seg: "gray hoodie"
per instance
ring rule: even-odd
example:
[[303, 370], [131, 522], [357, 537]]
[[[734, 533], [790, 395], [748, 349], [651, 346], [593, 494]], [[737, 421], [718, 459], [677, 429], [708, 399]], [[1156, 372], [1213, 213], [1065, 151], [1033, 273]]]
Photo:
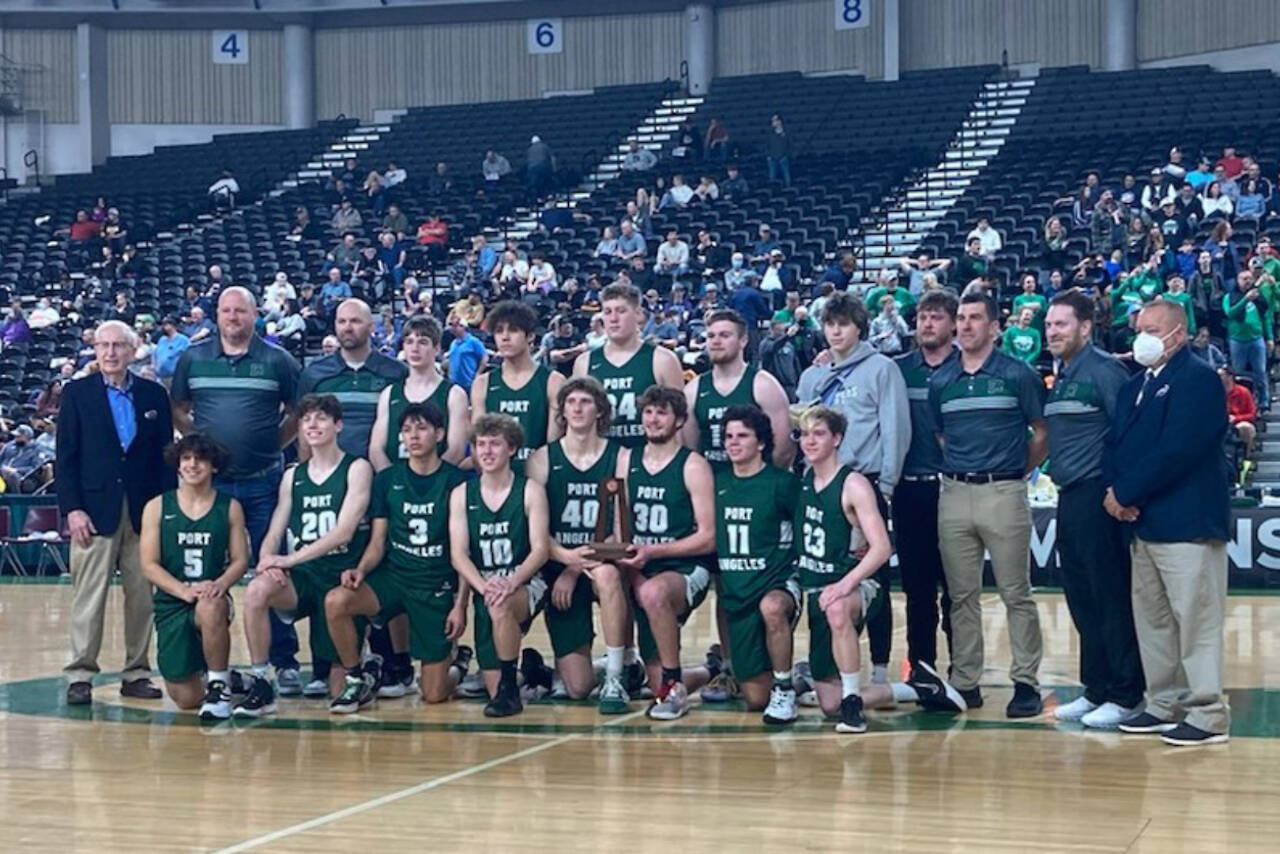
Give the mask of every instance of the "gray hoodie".
[[839, 452], [840, 461], [865, 474], [879, 474], [879, 490], [889, 497], [901, 476], [903, 462], [911, 441], [911, 428], [907, 388], [901, 373], [891, 359], [880, 354], [866, 341], [861, 341], [848, 358], [841, 362], [808, 367], [801, 376], [797, 390], [797, 399], [803, 403], [821, 403], [819, 396], [836, 375], [840, 375], [840, 384], [827, 404], [848, 418], [848, 428]]

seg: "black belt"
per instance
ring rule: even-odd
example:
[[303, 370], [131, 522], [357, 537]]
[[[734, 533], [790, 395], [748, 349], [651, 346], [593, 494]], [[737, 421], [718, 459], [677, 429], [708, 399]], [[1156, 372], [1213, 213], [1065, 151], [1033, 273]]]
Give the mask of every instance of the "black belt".
[[968, 472], [964, 473], [948, 473], [943, 476], [948, 479], [969, 484], [990, 484], [988, 483], [1022, 480], [1024, 476], [1023, 472], [1009, 473], [981, 473]]
[[939, 474], [935, 473], [927, 473], [929, 474], [911, 475], [902, 474], [901, 481], [904, 482], [916, 483], [921, 482], [937, 482], [939, 478]]

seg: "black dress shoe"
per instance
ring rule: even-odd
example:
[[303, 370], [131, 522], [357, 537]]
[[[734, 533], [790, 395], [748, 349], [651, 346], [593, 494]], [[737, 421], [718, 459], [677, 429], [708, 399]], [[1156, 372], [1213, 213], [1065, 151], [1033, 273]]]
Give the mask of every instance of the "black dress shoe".
[[983, 704], [983, 698], [979, 687], [975, 686], [974, 688], [959, 691], [960, 696], [964, 699], [967, 709], [972, 710], [982, 708]]
[[1039, 691], [1028, 684], [1017, 682], [1014, 687], [1014, 694], [1006, 708], [1006, 716], [1010, 718], [1024, 718], [1037, 716], [1043, 712], [1043, 704]]
[[92, 686], [90, 682], [84, 681], [71, 682], [67, 688], [66, 701], [68, 705], [88, 705], [92, 703]]
[[121, 692], [122, 696], [131, 698], [153, 700], [162, 698], [163, 694], [147, 677], [122, 683]]

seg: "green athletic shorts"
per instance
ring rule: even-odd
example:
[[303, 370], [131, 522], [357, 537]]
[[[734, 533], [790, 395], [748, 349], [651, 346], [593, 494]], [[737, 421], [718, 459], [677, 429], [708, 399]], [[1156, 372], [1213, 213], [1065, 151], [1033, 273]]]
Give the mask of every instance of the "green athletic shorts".
[[550, 591], [563, 568], [550, 570], [546, 575], [547, 591], [544, 618], [555, 658], [564, 657], [584, 647], [589, 651], [594, 639], [593, 611], [594, 593], [591, 581], [586, 575], [580, 574], [575, 584], [569, 608], [563, 611], [555, 607], [551, 600]]
[[364, 582], [378, 599], [380, 611], [372, 620], [377, 625], [381, 626], [403, 613], [407, 615], [410, 627], [410, 655], [425, 664], [433, 664], [450, 659], [453, 653], [453, 642], [446, 637], [446, 619], [455, 602], [456, 586], [452, 580], [443, 580], [434, 592], [407, 590], [393, 574], [384, 568], [367, 576]]
[[[676, 569], [664, 570], [684, 576], [686, 587], [686, 597], [687, 610], [680, 617], [678, 625], [682, 626], [695, 609], [700, 606], [707, 596], [711, 586], [711, 572], [702, 564], [690, 564]], [[637, 605], [634, 610], [639, 637], [639, 652], [644, 663], [658, 660], [658, 648], [651, 631], [647, 615], [643, 609]]]
[[803, 600], [798, 582], [793, 575], [778, 580], [756, 600], [734, 611], [725, 610], [733, 675], [740, 681], [746, 681], [762, 673], [771, 673], [773, 669], [767, 646], [765, 621], [759, 607], [765, 595], [775, 590], [783, 591], [791, 597], [794, 603], [792, 626], [793, 631], [799, 618]]
[[[492, 622], [482, 595], [473, 592], [475, 657], [480, 670], [499, 670], [500, 660], [494, 643]], [[529, 606], [529, 616], [520, 626], [521, 635], [526, 633], [546, 599], [547, 588], [545, 580], [539, 575], [535, 575], [523, 588], [527, 591]]]
[[289, 573], [297, 598], [297, 605], [293, 611], [276, 610], [277, 616], [288, 625], [303, 619], [310, 619], [311, 649], [319, 659], [334, 663], [338, 663], [338, 656], [328, 629], [325, 607], [325, 598], [330, 590], [337, 586], [337, 579], [317, 576], [313, 572], [294, 570]]
[[[807, 591], [810, 638], [809, 660], [812, 676], [815, 681], [822, 681], [836, 678], [840, 674], [831, 649], [831, 630], [825, 615], [819, 606], [819, 598], [824, 588], [818, 588]], [[868, 577], [859, 584], [863, 595], [863, 607], [855, 622], [855, 629], [860, 636], [867, 621], [885, 606], [885, 596], [878, 583]]]
[[[201, 675], [208, 669], [203, 653], [202, 637], [195, 621], [195, 605], [187, 603], [170, 603], [157, 608], [154, 613], [154, 620], [157, 636], [157, 663], [162, 676], [168, 682], [184, 681], [194, 675]], [[228, 625], [234, 617], [231, 597], [228, 593]]]

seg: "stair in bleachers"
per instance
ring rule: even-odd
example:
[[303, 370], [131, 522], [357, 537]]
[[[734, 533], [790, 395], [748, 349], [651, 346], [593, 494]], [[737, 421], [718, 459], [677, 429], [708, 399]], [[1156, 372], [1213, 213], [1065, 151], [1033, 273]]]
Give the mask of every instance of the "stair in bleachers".
[[986, 81], [939, 162], [919, 176], [905, 191], [892, 198], [873, 220], [874, 224], [860, 235], [865, 283], [872, 283], [884, 269], [896, 269], [900, 258], [915, 251], [922, 240], [1000, 151], [1012, 130], [1035, 84], [1035, 79]]
[[391, 124], [374, 124], [353, 128], [347, 133], [330, 143], [324, 150], [304, 164], [300, 169], [281, 182], [280, 188], [289, 189], [298, 187], [305, 180], [327, 180], [336, 168], [340, 168], [348, 157], [358, 158], [392, 129]]

